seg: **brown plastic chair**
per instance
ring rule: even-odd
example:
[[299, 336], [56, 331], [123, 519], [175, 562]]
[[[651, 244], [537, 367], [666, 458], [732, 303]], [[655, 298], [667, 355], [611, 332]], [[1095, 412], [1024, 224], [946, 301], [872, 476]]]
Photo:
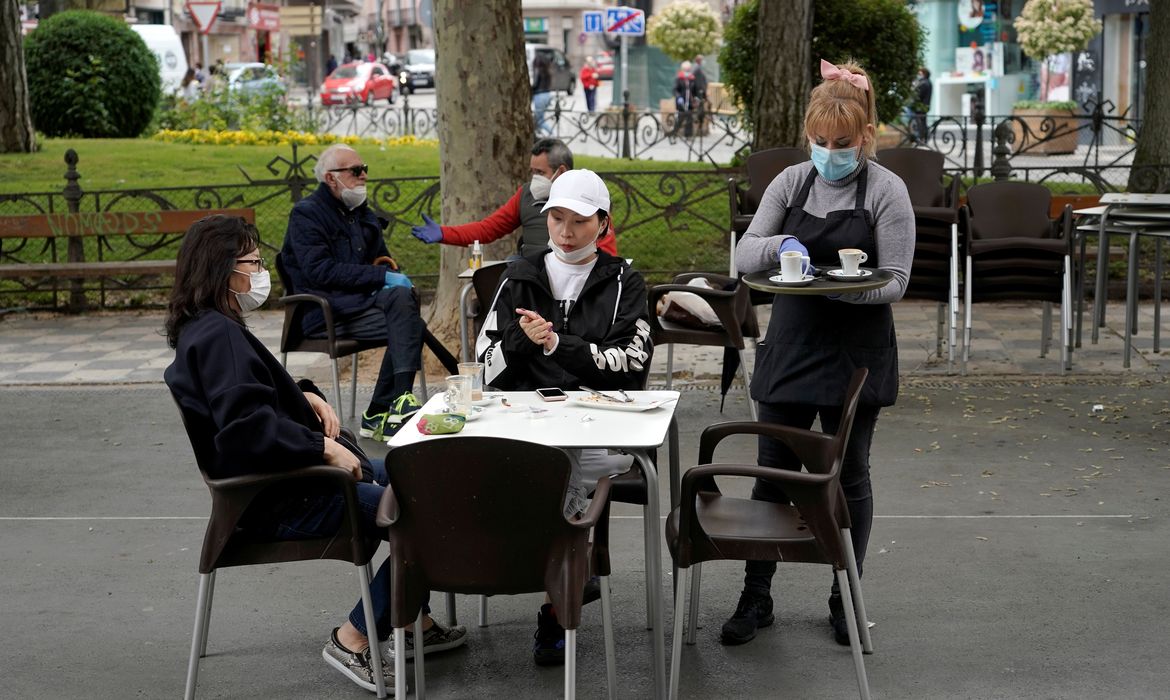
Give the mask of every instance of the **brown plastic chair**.
[[[759, 560], [832, 564], [841, 593], [860, 693], [863, 700], [870, 698], [862, 654], [873, 652], [850, 532], [851, 523], [839, 477], [859, 397], [869, 371], [863, 368], [855, 371], [846, 395], [839, 431], [832, 435], [775, 424], [739, 422], [720, 423], [705, 428], [700, 441], [698, 464], [683, 475], [681, 500], [666, 522], [666, 541], [680, 575], [675, 603], [673, 648], [669, 698], [678, 696], [686, 596], [682, 595], [690, 580], [690, 603], [688, 643], [694, 643], [702, 562], [720, 560]], [[801, 472], [755, 465], [711, 463], [717, 444], [727, 436], [753, 433], [782, 441], [798, 456], [807, 471]], [[757, 477], [781, 485], [793, 505], [723, 496], [715, 481], [715, 476]]]
[[966, 311], [963, 354], [963, 372], [969, 359], [972, 328], [972, 303], [1001, 300], [1038, 300], [1044, 302], [1040, 356], [1045, 357], [1051, 340], [1052, 302], [1061, 303], [1061, 372], [1071, 368], [1072, 338], [1072, 289], [1074, 281], [1072, 263], [1072, 209], [1068, 204], [1056, 220], [1049, 218], [1051, 194], [1047, 187], [1038, 184], [1018, 182], [994, 182], [975, 186], [968, 191], [966, 204], [960, 211], [960, 228], [963, 232], [966, 266], [964, 289]]
[[[208, 473], [215, 463], [214, 427], [205, 417], [184, 408], [175, 398], [202, 476], [211, 493], [212, 507], [205, 534], [199, 564], [198, 600], [184, 698], [194, 699], [200, 660], [206, 653], [210, 617], [217, 570], [227, 567], [329, 559], [351, 562], [356, 567], [367, 630], [376, 629], [370, 591], [371, 570], [370, 562], [380, 540], [362, 536], [354, 478], [347, 472], [335, 467], [323, 465], [215, 479]], [[344, 495], [347, 516], [333, 536], [320, 538], [276, 541], [260, 538], [240, 527], [241, 520], [256, 497], [271, 486], [296, 484], [317, 490], [336, 488]], [[371, 654], [378, 698], [386, 697], [380, 654]]]
[[[757, 418], [756, 406], [750, 397], [750, 370], [744, 356], [747, 338], [759, 338], [760, 331], [755, 312], [749, 297], [749, 288], [742, 283], [729, 291], [710, 289], [686, 285], [689, 280], [702, 277], [719, 286], [729, 286], [735, 279], [714, 273], [686, 273], [675, 277], [673, 283], [653, 286], [648, 289], [648, 311], [652, 343], [656, 348], [667, 344], [667, 389], [672, 388], [673, 370], [673, 344], [682, 344], [734, 349], [739, 355], [740, 370], [748, 396], [749, 409], [753, 420]], [[666, 321], [657, 314], [657, 304], [660, 298], [669, 292], [691, 292], [707, 301], [721, 322], [720, 326], [704, 329], [691, 328]]]
[[[563, 450], [534, 443], [501, 438], [456, 436], [424, 441], [390, 450], [386, 459], [390, 483], [378, 508], [377, 523], [389, 527], [389, 548], [392, 565], [391, 621], [395, 629], [396, 698], [405, 698], [405, 626], [414, 623], [430, 589], [456, 593], [506, 595], [546, 591], [566, 632], [565, 698], [575, 698], [576, 666], [576, 631], [581, 621], [582, 593], [591, 568], [601, 579], [603, 622], [610, 698], [616, 694], [616, 666], [609, 585], [608, 522], [608, 479], [602, 479], [585, 514], [568, 521], [563, 515], [563, 503], [572, 465]], [[424, 696], [423, 653], [415, 653], [416, 695]], [[591, 528], [595, 532], [592, 546], [587, 542]]]
[[[286, 294], [278, 300], [284, 307], [285, 315], [280, 344], [282, 363], [287, 367], [287, 357], [289, 352], [314, 352], [328, 355], [331, 361], [336, 406], [340, 414], [343, 407], [338, 359], [388, 345], [385, 339], [356, 339], [340, 337], [335, 333], [331, 307], [326, 299], [317, 295], [296, 293], [278, 252], [275, 258], [275, 268]], [[457, 374], [457, 363], [454, 357], [424, 325], [423, 336], [424, 346], [430, 348], [449, 373]], [[303, 330], [303, 317], [313, 307], [322, 309], [325, 321], [325, 338], [308, 337]], [[356, 356], [352, 363], [352, 380], [350, 410], [350, 419], [356, 418], [356, 399], [358, 367]], [[419, 371], [420, 391], [424, 397], [428, 395], [425, 371]]]
[[936, 353], [941, 358], [944, 335], [947, 341], [947, 362], [953, 362], [957, 341], [959, 286], [959, 239], [958, 235], [959, 179], [953, 175], [945, 185], [945, 157], [937, 151], [918, 148], [894, 148], [877, 151], [877, 162], [899, 176], [905, 183], [912, 203], [915, 217], [916, 241], [909, 284], [903, 298], [938, 302]]

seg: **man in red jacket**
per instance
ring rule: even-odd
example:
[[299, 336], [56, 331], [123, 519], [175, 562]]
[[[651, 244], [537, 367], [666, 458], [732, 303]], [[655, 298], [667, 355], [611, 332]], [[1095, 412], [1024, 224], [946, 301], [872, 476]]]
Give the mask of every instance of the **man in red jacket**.
[[[412, 235], [426, 243], [440, 243], [467, 247], [477, 240], [483, 245], [493, 242], [520, 228], [521, 234], [516, 253], [521, 256], [534, 254], [547, 249], [549, 237], [546, 216], [542, 211], [554, 180], [563, 173], [573, 169], [573, 156], [567, 146], [559, 139], [545, 138], [537, 141], [531, 151], [530, 168], [532, 179], [520, 187], [506, 203], [483, 220], [455, 226], [441, 226], [424, 214], [425, 224], [413, 227]], [[611, 223], [604, 235], [597, 242], [598, 248], [617, 257], [615, 233]]]

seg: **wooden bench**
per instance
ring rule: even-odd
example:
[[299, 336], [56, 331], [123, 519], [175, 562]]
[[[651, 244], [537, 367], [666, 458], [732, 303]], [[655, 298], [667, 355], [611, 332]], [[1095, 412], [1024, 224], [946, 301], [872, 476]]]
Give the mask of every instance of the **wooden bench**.
[[[232, 209], [164, 210], [144, 212], [93, 212], [0, 216], [0, 261], [0, 279], [74, 280], [73, 292], [80, 293], [81, 280], [134, 276], [153, 276], [174, 274], [175, 259], [142, 259], [147, 255], [177, 241], [193, 223], [205, 217], [218, 214], [243, 218], [250, 223], [255, 223], [255, 210], [248, 208]], [[100, 259], [109, 242], [99, 240], [99, 260], [84, 260], [84, 239], [101, 239], [115, 237], [133, 237], [149, 243], [128, 259], [112, 260]], [[28, 257], [43, 258], [48, 255], [50, 261], [11, 262], [20, 251]], [[23, 250], [36, 241], [44, 241], [36, 250]], [[57, 241], [65, 242], [58, 248]]]

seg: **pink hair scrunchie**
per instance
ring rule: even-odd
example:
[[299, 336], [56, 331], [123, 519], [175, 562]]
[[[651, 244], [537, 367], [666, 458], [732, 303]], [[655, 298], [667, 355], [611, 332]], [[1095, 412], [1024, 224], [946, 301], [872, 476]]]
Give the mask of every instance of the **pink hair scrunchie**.
[[820, 63], [820, 71], [821, 75], [824, 80], [843, 80], [864, 91], [869, 91], [869, 83], [866, 76], [853, 73], [845, 69], [839, 68], [833, 64], [821, 58]]

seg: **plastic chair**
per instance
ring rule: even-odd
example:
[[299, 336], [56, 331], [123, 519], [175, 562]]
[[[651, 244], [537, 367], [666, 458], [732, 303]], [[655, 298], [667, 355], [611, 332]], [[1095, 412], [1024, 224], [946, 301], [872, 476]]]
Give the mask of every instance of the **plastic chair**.
[[[585, 514], [567, 521], [561, 511], [572, 465], [563, 450], [534, 443], [500, 438], [457, 436], [420, 442], [391, 450], [386, 459], [391, 483], [378, 507], [377, 524], [389, 527], [389, 548], [392, 565], [391, 621], [395, 629], [396, 698], [405, 698], [405, 627], [415, 621], [430, 589], [469, 594], [516, 594], [546, 591], [566, 632], [565, 698], [576, 697], [576, 630], [580, 626], [583, 588], [591, 568], [600, 577], [609, 697], [616, 695], [616, 666], [609, 585], [608, 522], [608, 479], [602, 479]], [[424, 660], [421, 645], [415, 656], [416, 696], [424, 697]], [[591, 528], [595, 531], [592, 547], [587, 540]]]
[[[685, 472], [682, 481], [682, 498], [665, 523], [667, 543], [680, 575], [675, 603], [673, 644], [669, 698], [678, 696], [686, 596], [682, 593], [690, 583], [688, 644], [694, 644], [702, 562], [720, 560], [760, 560], [832, 564], [841, 593], [859, 689], [863, 700], [870, 698], [862, 654], [873, 652], [855, 556], [851, 542], [849, 514], [839, 477], [859, 397], [869, 371], [863, 368], [855, 371], [846, 395], [839, 432], [831, 435], [776, 424], [736, 422], [715, 424], [705, 429], [700, 440], [699, 465]], [[801, 460], [807, 471], [801, 472], [755, 465], [712, 463], [715, 448], [725, 437], [742, 434], [762, 435], [784, 442]], [[793, 505], [724, 496], [715, 482], [715, 476], [764, 478], [783, 487]]]
[[[287, 357], [289, 352], [314, 352], [328, 355], [331, 361], [336, 406], [340, 412], [343, 405], [342, 400], [338, 359], [388, 345], [385, 339], [355, 339], [336, 336], [330, 303], [323, 297], [317, 295], [296, 293], [278, 252], [275, 258], [275, 268], [286, 294], [278, 300], [284, 307], [285, 315], [280, 344], [282, 363], [287, 367]], [[457, 373], [457, 361], [433, 334], [424, 327], [423, 336], [424, 346], [429, 347], [451, 375]], [[308, 337], [303, 330], [303, 317], [312, 308], [320, 308], [325, 318], [325, 338]], [[352, 361], [352, 380], [350, 410], [350, 419], [356, 418], [356, 395], [358, 374], [357, 357]], [[424, 397], [428, 394], [425, 371], [419, 371], [420, 389]]]
[[[729, 275], [734, 278], [739, 277], [735, 263], [735, 254], [737, 243], [746, 231], [767, 187], [785, 168], [809, 160], [809, 153], [805, 148], [781, 147], [754, 152], [747, 157], [745, 165], [749, 186], [745, 189], [740, 187], [740, 180], [735, 177], [728, 178], [731, 229], [729, 242], [730, 258]], [[758, 305], [771, 303], [772, 296], [758, 291], [753, 297], [753, 303]]]
[[958, 230], [959, 178], [953, 175], [944, 186], [945, 157], [937, 151], [914, 148], [894, 148], [877, 151], [877, 162], [899, 176], [905, 183], [913, 206], [916, 225], [916, 241], [910, 279], [904, 298], [936, 301], [938, 312], [936, 354], [941, 357], [945, 330], [948, 363], [953, 362], [957, 341], [957, 325], [959, 310], [959, 234]]
[[1061, 371], [1071, 368], [1072, 338], [1072, 208], [1067, 204], [1058, 219], [1049, 219], [1050, 191], [1042, 185], [1019, 182], [993, 182], [972, 187], [968, 192], [966, 205], [960, 210], [959, 226], [963, 232], [966, 266], [964, 289], [966, 311], [963, 354], [963, 372], [969, 359], [972, 328], [972, 304], [986, 301], [1005, 300], [1039, 300], [1044, 302], [1040, 355], [1045, 357], [1051, 340], [1052, 302], [1061, 303]]
[[[667, 389], [672, 388], [673, 370], [673, 344], [681, 344], [729, 348], [737, 352], [745, 388], [749, 390], [748, 403], [753, 420], [757, 419], [756, 407], [750, 396], [750, 370], [744, 356], [746, 344], [745, 338], [757, 338], [761, 335], [758, 323], [749, 295], [749, 288], [741, 283], [729, 291], [690, 286], [685, 284], [692, 279], [703, 277], [720, 286], [730, 286], [735, 279], [712, 273], [686, 273], [675, 277], [671, 284], [651, 286], [648, 291], [648, 307], [652, 341], [655, 348], [667, 344]], [[708, 302], [722, 324], [706, 329], [686, 327], [662, 319], [656, 312], [658, 299], [670, 292], [687, 292], [695, 294]]]
[[[370, 561], [378, 546], [378, 539], [362, 537], [354, 477], [348, 473], [335, 467], [324, 465], [226, 478], [214, 478], [208, 473], [215, 463], [214, 428], [206, 418], [183, 408], [176, 399], [198, 466], [212, 496], [212, 510], [208, 521], [199, 562], [198, 600], [184, 698], [190, 700], [194, 698], [200, 660], [206, 653], [211, 610], [217, 570], [227, 567], [329, 559], [351, 562], [356, 567], [367, 630], [376, 629], [370, 591], [371, 570]], [[240, 522], [249, 506], [261, 492], [274, 485], [291, 485], [300, 482], [313, 489], [338, 488], [344, 496], [347, 515], [334, 535], [321, 538], [275, 541], [262, 539], [240, 528]], [[378, 698], [386, 697], [380, 654], [371, 654]]]

